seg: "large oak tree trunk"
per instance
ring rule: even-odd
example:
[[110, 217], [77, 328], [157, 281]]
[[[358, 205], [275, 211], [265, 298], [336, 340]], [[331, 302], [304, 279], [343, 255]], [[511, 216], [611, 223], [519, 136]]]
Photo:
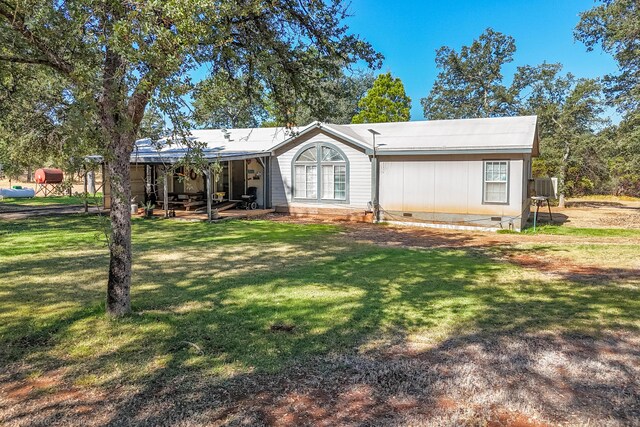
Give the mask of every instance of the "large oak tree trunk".
[[122, 316], [131, 311], [130, 298], [131, 272], [132, 257], [131, 250], [131, 226], [130, 203], [131, 198], [130, 179], [130, 155], [134, 141], [132, 137], [121, 135], [111, 145], [111, 152], [113, 156], [107, 164], [110, 180], [111, 196], [111, 208], [110, 215], [111, 223], [110, 252], [110, 260], [107, 293], [107, 314], [117, 317]]
[[104, 134], [109, 137], [107, 167], [110, 179], [111, 199], [111, 209], [110, 213], [111, 233], [109, 242], [110, 252], [110, 260], [107, 293], [107, 312], [110, 316], [117, 317], [128, 314], [131, 310], [130, 294], [132, 257], [131, 248], [131, 220], [130, 155], [134, 145], [137, 132], [149, 97], [151, 85], [140, 83], [127, 101], [125, 76], [121, 72], [126, 62], [114, 51], [108, 48], [105, 53], [103, 92], [100, 102], [101, 124]]

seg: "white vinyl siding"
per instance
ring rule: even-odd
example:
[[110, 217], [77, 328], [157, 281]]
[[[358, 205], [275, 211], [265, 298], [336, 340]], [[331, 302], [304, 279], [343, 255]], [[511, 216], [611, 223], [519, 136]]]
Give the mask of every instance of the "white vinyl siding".
[[[417, 217], [416, 213], [427, 213], [436, 221], [462, 221], [471, 220], [473, 216], [488, 218], [495, 216], [514, 218], [517, 228], [523, 226], [526, 219], [520, 218], [527, 199], [523, 186], [524, 163], [522, 158], [508, 157], [504, 155], [496, 155], [491, 161], [508, 162], [508, 203], [484, 203], [484, 164], [488, 159], [481, 155], [454, 155], [426, 156], [388, 156], [381, 158], [380, 177], [380, 203], [383, 210], [391, 212], [397, 217], [402, 217], [402, 212], [413, 213]], [[488, 220], [487, 225], [496, 225]]]
[[484, 172], [483, 201], [486, 203], [508, 203], [508, 161], [485, 161], [484, 166]]
[[[366, 210], [371, 197], [371, 159], [360, 149], [337, 140], [329, 135], [320, 133], [304, 142], [294, 143], [281, 149], [272, 159], [272, 185], [272, 206], [277, 207], [307, 207], [330, 206], [341, 209], [353, 209]], [[338, 147], [344, 154], [348, 161], [348, 182], [345, 182], [346, 200], [327, 199], [321, 198], [312, 204], [302, 198], [298, 198], [295, 192], [295, 167], [292, 162], [302, 147], [311, 143], [329, 143]]]

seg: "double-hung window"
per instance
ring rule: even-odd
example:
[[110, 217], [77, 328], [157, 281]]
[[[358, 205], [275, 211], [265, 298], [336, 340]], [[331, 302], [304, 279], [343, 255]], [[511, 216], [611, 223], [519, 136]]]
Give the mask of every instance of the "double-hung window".
[[489, 203], [504, 204], [508, 203], [508, 178], [509, 174], [508, 165], [508, 161], [484, 161], [483, 203]]
[[294, 194], [294, 198], [313, 199], [317, 199], [317, 150], [313, 147], [306, 150], [299, 155], [295, 163], [295, 171]]
[[[294, 185], [293, 194], [295, 199], [314, 199], [318, 201], [347, 201], [347, 177], [348, 165], [345, 157], [340, 151], [333, 147], [321, 144], [317, 144], [305, 149], [294, 160]], [[320, 176], [318, 181], [318, 171]]]
[[346, 200], [346, 163], [344, 158], [338, 151], [331, 147], [321, 146], [322, 160], [321, 159], [322, 173], [322, 199], [327, 200]]

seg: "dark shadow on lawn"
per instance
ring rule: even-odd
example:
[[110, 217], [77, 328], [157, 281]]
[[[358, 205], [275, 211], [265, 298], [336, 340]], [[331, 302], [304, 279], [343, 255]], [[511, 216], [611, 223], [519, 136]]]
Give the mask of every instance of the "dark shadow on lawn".
[[[550, 216], [547, 209], [541, 207], [537, 215], [536, 220], [536, 226], [539, 227], [539, 226], [552, 224], [553, 225], [562, 225], [566, 223], [570, 223], [571, 221], [569, 216], [563, 213], [558, 212], [554, 212], [552, 206], [552, 215]], [[534, 210], [533, 208], [525, 226], [526, 229], [532, 229], [534, 221]]]
[[[74, 326], [83, 321], [86, 329], [103, 322], [100, 303], [103, 293], [59, 283], [36, 286], [27, 279], [29, 270], [40, 272], [47, 266], [64, 275], [95, 274], [97, 259], [75, 260], [53, 254], [42, 260], [15, 260], [10, 267], [24, 273], [25, 280], [5, 288], [2, 305], [40, 297], [52, 303], [79, 299], [83, 305], [41, 325], [34, 316], [28, 325], [16, 325], [13, 331], [1, 326], [0, 346], [12, 350], [0, 355], [4, 364], [27, 360], [30, 368], [47, 372], [66, 368], [60, 387], [72, 388], [82, 375], [120, 368], [124, 372], [103, 385], [102, 399], [86, 400], [80, 395], [61, 402], [35, 392], [18, 401], [0, 400], [0, 413], [8, 411], [3, 421], [45, 426], [58, 421], [104, 425], [171, 425], [179, 423], [273, 424], [290, 416], [289, 425], [401, 422], [406, 415], [426, 419], [450, 412], [463, 423], [479, 418], [490, 420], [532, 410], [523, 403], [526, 398], [541, 416], [553, 421], [568, 419], [587, 401], [591, 406], [579, 413], [605, 420], [610, 417], [624, 424], [638, 416], [637, 349], [628, 335], [607, 335], [610, 329], [632, 330], [640, 319], [637, 306], [640, 290], [611, 281], [597, 285], [566, 281], [562, 283], [519, 281], [511, 287], [498, 282], [512, 267], [476, 250], [414, 250], [359, 246], [327, 234], [332, 228], [264, 222], [238, 222], [221, 225], [136, 222], [134, 233], [136, 283], [149, 286], [133, 294], [136, 315], [112, 323], [114, 335], [135, 332], [115, 350], [83, 359], [54, 358], [49, 351], [59, 345], [80, 345], [92, 334], [79, 335]], [[414, 351], [407, 347], [407, 334], [436, 328], [451, 323], [451, 338], [428, 350]], [[0, 387], [28, 381], [27, 373], [16, 367], [10, 375], [0, 376]], [[565, 326], [598, 337], [569, 335], [541, 335], [537, 332]], [[171, 262], [155, 256], [174, 251], [189, 255]], [[138, 373], [127, 364], [148, 368], [160, 356], [167, 362]], [[279, 322], [295, 325], [293, 331], [272, 331], [271, 326]], [[363, 353], [360, 347], [382, 337], [385, 343]], [[547, 357], [559, 370], [548, 373], [540, 360]], [[609, 351], [611, 358], [594, 365], [589, 362]], [[238, 371], [225, 374], [226, 366], [232, 366]]]
[[445, 341], [430, 350], [414, 351], [399, 346], [373, 349], [364, 353], [338, 352], [313, 358], [303, 363], [294, 362], [275, 373], [245, 373], [226, 379], [212, 379], [195, 370], [169, 376], [162, 373], [146, 378], [142, 390], [132, 394], [115, 389], [98, 401], [90, 395], [55, 403], [41, 399], [26, 400], [7, 422], [29, 421], [30, 425], [50, 425], [57, 422], [70, 422], [75, 424], [119, 426], [198, 425], [357, 425], [403, 424], [490, 425], [532, 426], [607, 422], [616, 425], [633, 425], [640, 415], [640, 387], [636, 362], [640, 356], [638, 339], [622, 333], [600, 336], [536, 334], [502, 332], [461, 335]]
[[626, 209], [639, 210], [640, 207], [634, 207], [625, 205], [624, 203], [612, 201], [606, 201], [584, 200], [577, 200], [575, 201], [568, 201], [565, 205], [569, 208], [576, 207], [591, 208], [596, 209], [605, 207], [606, 208], [617, 208]]

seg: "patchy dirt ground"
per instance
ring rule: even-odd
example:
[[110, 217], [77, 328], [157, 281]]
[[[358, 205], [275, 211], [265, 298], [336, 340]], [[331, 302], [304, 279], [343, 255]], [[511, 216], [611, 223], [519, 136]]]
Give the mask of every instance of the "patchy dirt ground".
[[[566, 208], [560, 208], [556, 206], [551, 206], [551, 219], [547, 207], [541, 207], [539, 211], [539, 224], [561, 224], [568, 227], [587, 228], [640, 228], [640, 201], [620, 200], [612, 197], [604, 200], [591, 200], [587, 198], [575, 199], [569, 199]], [[274, 220], [297, 221], [305, 222], [305, 220], [300, 218], [285, 217], [278, 215], [273, 215]], [[328, 218], [324, 216], [311, 219], [306, 221], [317, 222]]]
[[[586, 198], [582, 199], [569, 199], [567, 203], [567, 207], [563, 209], [556, 207], [552, 207], [553, 222], [572, 227], [597, 228], [640, 228], [640, 201], [613, 200], [591, 200]], [[541, 207], [540, 212], [541, 221], [546, 222], [549, 218], [549, 214]]]
[[618, 244], [640, 244], [640, 237], [621, 237], [614, 240], [606, 238], [556, 235], [507, 233], [503, 234], [492, 232], [466, 231], [397, 226], [391, 225], [382, 226], [371, 224], [346, 224], [345, 229], [348, 236], [356, 240], [388, 246], [426, 248], [476, 248], [496, 247], [526, 243], [535, 244], [553, 243], [560, 244], [578, 243], [583, 244], [599, 243]]
[[[0, 219], [7, 220], [16, 220], [40, 216], [65, 215], [84, 213], [84, 208], [76, 206], [39, 207], [27, 209], [13, 209], [6, 205], [1, 207], [0, 208]], [[88, 212], [93, 213], [98, 213], [103, 212], [101, 209], [94, 206], [88, 206]]]
[[71, 425], [160, 425], [183, 426], [205, 425], [252, 426], [357, 426], [366, 425], [536, 427], [562, 425], [589, 426], [638, 426], [640, 420], [640, 336], [622, 333], [606, 333], [597, 339], [590, 337], [548, 334], [504, 334], [457, 336], [432, 348], [416, 350], [399, 345], [377, 350], [331, 355], [293, 366], [278, 374], [243, 375], [222, 382], [189, 374], [169, 380], [159, 377], [143, 389], [116, 389], [107, 394], [83, 391], [71, 386], [65, 391], [51, 392], [52, 383], [59, 386], [58, 373], [54, 372], [35, 380], [5, 382], [0, 392], [0, 419], [7, 425], [28, 426]]
[[[603, 330], [598, 336], [546, 332], [452, 333], [450, 339], [432, 345], [410, 346], [403, 339], [371, 349], [350, 349], [295, 364], [276, 374], [245, 374], [226, 379], [195, 374], [185, 368], [184, 375], [169, 377], [158, 376], [140, 388], [126, 386], [100, 390], [66, 382], [64, 368], [27, 378], [0, 371], [0, 424], [14, 426], [87, 425], [103, 426], [156, 425], [187, 426], [365, 426], [476, 426], [499, 427], [586, 426], [640, 426], [640, 332]], [[605, 279], [633, 283], [640, 280], [640, 267], [634, 259], [604, 265], [543, 249], [575, 245], [640, 247], [640, 237], [620, 238], [488, 233], [354, 224], [345, 224], [341, 238], [391, 247], [459, 249], [477, 250], [506, 262], [549, 275], [581, 283]], [[595, 223], [612, 228], [618, 215], [638, 216], [637, 208], [579, 206], [565, 210], [567, 226], [593, 227]], [[300, 222], [295, 219], [278, 216], [274, 220]], [[520, 250], [521, 247], [543, 247], [539, 250]], [[279, 333], [286, 333], [286, 327], [277, 327]]]
[[[618, 237], [614, 239], [606, 237], [592, 237], [539, 234], [500, 234], [492, 232], [467, 231], [396, 226], [390, 225], [385, 226], [357, 223], [344, 223], [345, 233], [347, 237], [356, 241], [386, 246], [413, 248], [442, 248], [455, 249], [464, 248], [491, 251], [498, 257], [518, 265], [556, 276], [579, 280], [619, 279], [628, 278], [640, 280], [640, 256], [630, 262], [618, 259], [614, 261], [615, 267], [591, 264], [588, 260], [575, 259], [535, 248], [540, 246], [581, 245], [637, 245], [640, 249], [640, 237]], [[568, 207], [563, 209], [552, 207], [553, 222], [547, 212], [540, 211], [540, 224], [550, 223], [579, 228], [640, 228], [640, 201], [594, 201], [582, 199], [573, 199], [568, 201]], [[318, 218], [310, 220], [274, 215], [270, 218], [279, 221], [308, 222], [317, 222]], [[514, 250], [515, 246], [531, 246], [531, 250]]]

